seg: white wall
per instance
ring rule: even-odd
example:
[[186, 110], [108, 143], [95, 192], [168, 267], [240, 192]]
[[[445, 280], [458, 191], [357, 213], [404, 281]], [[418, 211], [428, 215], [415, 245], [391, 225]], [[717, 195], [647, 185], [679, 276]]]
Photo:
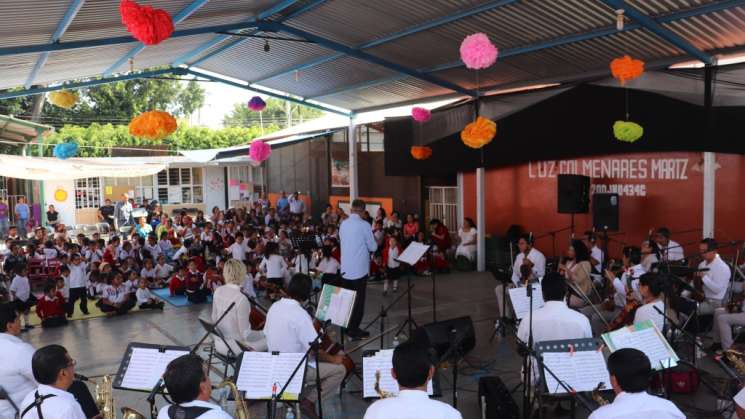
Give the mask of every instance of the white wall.
[[[64, 224], [75, 224], [75, 187], [74, 180], [44, 181], [44, 197], [46, 205], [54, 205], [59, 214], [59, 220]], [[62, 191], [66, 192], [66, 197], [62, 202], [57, 199], [61, 197], [56, 195], [65, 195]], [[47, 207], [42, 210], [46, 211]]]
[[226, 181], [223, 167], [204, 167], [204, 192], [205, 206], [206, 208], [205, 215], [210, 214], [213, 207], [216, 206], [222, 209], [225, 209], [225, 195]]

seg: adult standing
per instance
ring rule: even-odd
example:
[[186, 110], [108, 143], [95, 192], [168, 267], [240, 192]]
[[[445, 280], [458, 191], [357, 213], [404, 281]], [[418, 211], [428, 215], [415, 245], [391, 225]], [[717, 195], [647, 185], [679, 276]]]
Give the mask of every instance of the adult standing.
[[25, 197], [20, 197], [17, 202], [14, 209], [19, 234], [22, 240], [27, 238], [27, 232], [26, 227], [28, 223], [30, 216], [30, 208], [27, 203]]
[[291, 195], [289, 199], [288, 198], [290, 212], [291, 216], [299, 221], [302, 221], [302, 218], [305, 212], [305, 205], [304, 201], [300, 197], [300, 192], [296, 192]]
[[276, 204], [277, 211], [282, 219], [287, 216], [289, 212], [289, 201], [285, 192], [286, 191], [281, 191], [280, 196]]
[[[0, 307], [0, 351], [3, 355], [0, 359], [0, 385], [8, 394], [11, 401], [19, 408], [24, 397], [36, 387], [32, 369], [32, 359], [35, 350], [32, 346], [19, 338], [22, 330], [20, 317], [12, 304], [5, 304]], [[11, 404], [6, 400], [0, 400], [0, 419], [10, 419], [15, 418], [15, 412]]]
[[46, 212], [47, 218], [47, 224], [50, 226], [54, 227], [59, 222], [58, 217], [59, 219], [59, 214], [56, 210], [54, 206], [55, 205], [50, 205], [49, 204], [47, 214]]
[[99, 208], [97, 216], [99, 221], [106, 223], [112, 228], [114, 227], [114, 216], [115, 208], [112, 204], [111, 200], [107, 198], [104, 202], [104, 205]]
[[6, 201], [0, 198], [0, 237], [4, 237], [8, 231], [9, 227], [9, 207]]
[[341, 223], [339, 234], [341, 245], [341, 268], [343, 283], [343, 287], [357, 292], [354, 308], [347, 329], [348, 335], [354, 339], [368, 338], [370, 333], [359, 328], [364, 312], [366, 288], [370, 265], [370, 253], [377, 251], [377, 244], [374, 238], [369, 224], [360, 217], [365, 211], [366, 205], [363, 200], [357, 199], [352, 202], [351, 213], [349, 217]]
[[115, 228], [119, 234], [121, 228], [127, 226], [131, 226], [133, 222], [132, 217], [133, 205], [129, 202], [129, 198], [127, 193], [123, 193], [121, 196], [121, 200], [116, 203], [114, 214], [114, 218]]

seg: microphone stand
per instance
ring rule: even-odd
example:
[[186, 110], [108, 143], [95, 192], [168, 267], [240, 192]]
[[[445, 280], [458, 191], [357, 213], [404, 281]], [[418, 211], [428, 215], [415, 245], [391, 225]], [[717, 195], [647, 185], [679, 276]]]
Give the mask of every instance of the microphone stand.
[[319, 417], [321, 419], [323, 418], [322, 409], [321, 391], [318, 352], [319, 352], [319, 343], [325, 334], [326, 327], [330, 324], [330, 320], [326, 320], [321, 326], [314, 340], [309, 343], [309, 347], [283, 386], [279, 393], [273, 394], [270, 402], [269, 415], [268, 414], [269, 419], [276, 419], [276, 412], [277, 402], [281, 399], [287, 388], [301, 367], [309, 357], [311, 351], [315, 351], [316, 363], [316, 387], [318, 399]]
[[532, 283], [529, 282], [526, 287], [527, 296], [529, 297], [529, 332], [527, 345], [528, 353], [524, 359], [523, 364], [523, 415], [528, 418], [532, 417], [532, 410], [533, 400], [531, 400], [532, 378], [532, 360], [531, 358], [533, 350], [533, 305], [534, 299]]
[[438, 365], [452, 356], [453, 373], [452, 394], [453, 399], [452, 406], [457, 409], [458, 398], [457, 387], [458, 365], [458, 361], [460, 357], [460, 346], [462, 342], [468, 334], [470, 327], [458, 336], [458, 332], [456, 328], [452, 327], [449, 334], [449, 349], [439, 358]]
[[561, 232], [573, 230], [574, 226], [572, 222], [572, 225], [558, 230], [550, 231], [544, 234], [539, 236], [534, 239], [535, 240], [546, 237], [551, 236], [552, 240], [552, 253], [553, 257], [556, 257], [556, 234]]
[[[389, 305], [385, 306], [381, 304], [381, 308], [379, 314], [364, 327], [361, 329], [365, 330], [369, 329], [376, 321], [380, 320], [380, 350], [384, 349], [385, 323], [385, 319], [389, 310], [393, 306], [399, 301], [408, 293], [410, 293], [414, 286], [415, 285], [409, 285], [404, 293], [402, 293], [392, 301]], [[402, 326], [398, 331], [398, 332], [394, 337], [398, 335], [404, 326]]]
[[[191, 355], [195, 354], [199, 347], [216, 329], [218, 325], [234, 307], [237, 303], [232, 302], [215, 323], [211, 325], [204, 335], [190, 351], [189, 354]], [[155, 404], [155, 399], [158, 393], [162, 393], [164, 382], [162, 375], [150, 392], [146, 400], [149, 404], [151, 413], [151, 419], [156, 419], [157, 415]]]

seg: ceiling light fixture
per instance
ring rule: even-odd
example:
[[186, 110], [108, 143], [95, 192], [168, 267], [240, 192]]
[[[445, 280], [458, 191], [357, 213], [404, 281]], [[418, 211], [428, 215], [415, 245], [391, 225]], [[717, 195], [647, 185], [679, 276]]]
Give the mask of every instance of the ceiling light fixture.
[[266, 40], [263, 48], [264, 50], [264, 52], [270, 52], [270, 45], [268, 40]]
[[615, 11], [616, 15], [616, 27], [618, 31], [622, 31], [624, 28], [624, 18], [625, 10], [623, 9], [618, 9]]

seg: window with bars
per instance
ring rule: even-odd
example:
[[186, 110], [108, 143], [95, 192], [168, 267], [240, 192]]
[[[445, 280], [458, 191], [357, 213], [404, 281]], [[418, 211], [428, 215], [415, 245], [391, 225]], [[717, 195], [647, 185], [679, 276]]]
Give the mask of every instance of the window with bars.
[[101, 203], [101, 193], [99, 179], [100, 178], [95, 177], [91, 178], [76, 179], [75, 183], [75, 203], [77, 209], [90, 208], [98, 208]]
[[172, 168], [159, 172], [156, 176], [157, 186], [156, 184], [157, 199], [163, 204], [188, 204], [203, 203], [204, 198], [203, 189], [203, 177], [202, 168]]

